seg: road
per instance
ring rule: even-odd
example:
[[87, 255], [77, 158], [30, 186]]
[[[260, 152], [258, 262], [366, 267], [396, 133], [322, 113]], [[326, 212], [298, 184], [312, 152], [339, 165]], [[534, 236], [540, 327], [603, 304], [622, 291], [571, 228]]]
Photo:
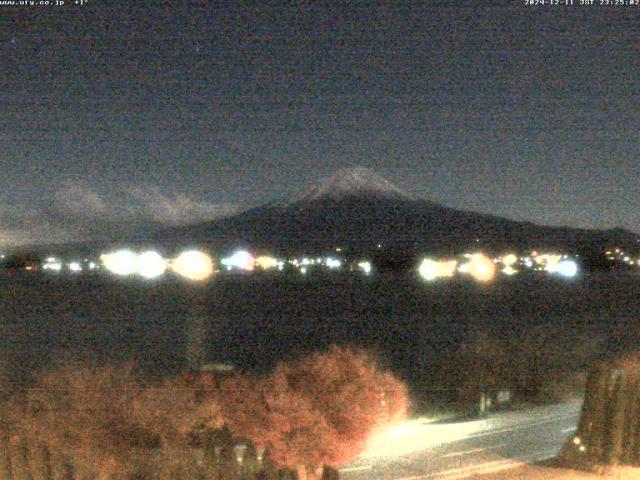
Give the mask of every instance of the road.
[[475, 475], [503, 470], [554, 457], [567, 439], [575, 433], [581, 402], [568, 402], [560, 404], [492, 415], [479, 420], [449, 423], [429, 422], [425, 420], [414, 420], [374, 436], [370, 442], [367, 451], [359, 456], [357, 460], [341, 469], [341, 479], [346, 480], [421, 480], [436, 479], [451, 480], [465, 478]]

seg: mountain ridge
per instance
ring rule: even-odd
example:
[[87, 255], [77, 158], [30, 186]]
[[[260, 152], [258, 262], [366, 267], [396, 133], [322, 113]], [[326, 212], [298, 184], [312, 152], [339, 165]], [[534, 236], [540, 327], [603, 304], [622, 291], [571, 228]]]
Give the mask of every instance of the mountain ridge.
[[546, 226], [524, 221], [516, 221], [490, 214], [454, 209], [421, 197], [408, 195], [383, 177], [367, 169], [358, 168], [342, 170], [322, 179], [301, 194], [255, 207], [222, 219], [163, 232], [164, 239], [173, 243], [188, 242], [210, 245], [217, 250], [233, 249], [242, 246], [259, 250], [284, 253], [326, 251], [341, 247], [345, 250], [368, 252], [375, 251], [379, 245], [396, 250], [451, 253], [473, 250], [498, 251], [548, 248], [570, 252], [588, 252], [602, 250], [613, 244], [638, 247], [639, 237], [635, 233], [621, 229], [594, 230], [557, 226]]
[[[551, 249], [565, 252], [602, 253], [605, 249], [616, 246], [638, 252], [640, 237], [633, 232], [622, 229], [593, 230], [559, 226], [545, 226], [526, 221], [516, 221], [494, 215], [451, 208], [425, 198], [409, 195], [375, 172], [359, 168], [340, 170], [314, 184], [303, 193], [247, 209], [229, 216], [201, 223], [142, 232], [134, 237], [119, 240], [118, 244], [151, 245], [169, 250], [176, 250], [188, 247], [205, 248], [222, 253], [241, 247], [277, 254], [309, 253], [335, 250], [338, 246], [347, 251], [371, 254], [381, 248], [407, 252], [438, 253], [446, 254], [480, 250], [499, 253], [508, 250], [524, 251], [536, 249]], [[116, 242], [94, 241], [103, 245]]]

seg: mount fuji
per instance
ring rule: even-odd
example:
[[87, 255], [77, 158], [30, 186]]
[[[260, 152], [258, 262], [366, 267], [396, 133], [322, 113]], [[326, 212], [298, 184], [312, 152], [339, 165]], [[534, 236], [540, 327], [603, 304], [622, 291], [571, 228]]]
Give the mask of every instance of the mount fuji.
[[350, 196], [404, 199], [408, 200], [412, 198], [395, 185], [371, 169], [357, 167], [349, 169], [342, 169], [320, 180], [316, 185], [312, 185], [305, 193], [288, 198], [284, 204], [289, 205], [301, 202], [306, 203], [329, 198], [336, 200]]
[[314, 184], [304, 193], [253, 208], [232, 216], [204, 223], [161, 231], [157, 240], [168, 245], [200, 244], [219, 251], [241, 246], [283, 254], [333, 251], [337, 247], [354, 254], [375, 253], [382, 249], [406, 252], [458, 253], [471, 249], [500, 252], [509, 249], [517, 250], [551, 248], [588, 255], [614, 245], [637, 248], [640, 236], [622, 229], [595, 230], [542, 226], [527, 222], [521, 222], [495, 216], [450, 208], [431, 200], [410, 195], [375, 172], [364, 168], [352, 168], [338, 171]]

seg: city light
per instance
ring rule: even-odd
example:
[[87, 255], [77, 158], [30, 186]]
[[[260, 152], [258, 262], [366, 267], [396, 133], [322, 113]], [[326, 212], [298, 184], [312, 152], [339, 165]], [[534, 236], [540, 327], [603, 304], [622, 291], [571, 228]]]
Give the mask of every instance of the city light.
[[449, 261], [437, 261], [426, 257], [419, 266], [418, 271], [422, 278], [428, 281], [432, 281], [442, 277], [450, 277], [454, 275], [458, 261], [453, 260]]
[[506, 266], [506, 267], [502, 269], [502, 273], [503, 273], [506, 275], [510, 276], [514, 275], [518, 273], [518, 270], [517, 270], [510, 266]]
[[167, 267], [167, 263], [160, 254], [154, 251], [145, 251], [137, 257], [136, 268], [136, 273], [144, 278], [149, 279], [156, 278], [164, 274]]
[[575, 277], [578, 272], [578, 268], [576, 262], [572, 260], [564, 260], [559, 262], [556, 270], [559, 275], [566, 277]]
[[137, 267], [137, 256], [134, 252], [124, 249], [126, 250], [121, 250], [108, 254], [103, 254], [100, 258], [105, 268], [118, 275], [125, 276], [136, 273]]
[[432, 281], [438, 278], [438, 262], [430, 259], [424, 259], [420, 265], [418, 269], [419, 274], [423, 279], [428, 281]]
[[460, 266], [459, 271], [462, 273], [469, 273], [476, 281], [485, 282], [492, 280], [495, 275], [495, 266], [492, 260], [487, 257], [483, 254], [479, 253], [480, 254], [473, 254], [468, 256], [469, 262]]
[[372, 269], [371, 263], [368, 261], [362, 261], [357, 264], [357, 265], [359, 269], [363, 271], [367, 276], [371, 273]]
[[193, 250], [182, 252], [175, 260], [172, 261], [170, 265], [173, 271], [188, 279], [196, 281], [201, 281], [207, 279], [213, 274], [213, 262], [210, 256], [200, 251]]
[[70, 271], [75, 273], [76, 272], [80, 272], [82, 271], [82, 267], [80, 263], [80, 262], [75, 261], [77, 262], [70, 262], [68, 266]]
[[278, 260], [273, 257], [264, 255], [256, 258], [255, 263], [260, 269], [266, 270], [274, 268], [278, 266], [279, 264]]
[[234, 268], [247, 271], [251, 271], [254, 267], [255, 261], [252, 255], [248, 252], [244, 250], [239, 250], [232, 255], [221, 260], [221, 264], [226, 267], [230, 270]]
[[511, 253], [502, 257], [501, 261], [505, 267], [510, 267], [517, 262], [518, 258], [515, 254]]
[[45, 264], [43, 266], [43, 270], [49, 270], [57, 272], [61, 271], [62, 267], [62, 263], [58, 261], [53, 258], [49, 258]]
[[561, 255], [545, 254], [536, 258], [536, 260], [539, 264], [543, 265], [545, 270], [550, 273], [555, 273], [558, 271], [558, 267], [562, 257]]
[[340, 260], [329, 257], [326, 260], [326, 264], [327, 268], [332, 269], [336, 269], [341, 267], [342, 263]]

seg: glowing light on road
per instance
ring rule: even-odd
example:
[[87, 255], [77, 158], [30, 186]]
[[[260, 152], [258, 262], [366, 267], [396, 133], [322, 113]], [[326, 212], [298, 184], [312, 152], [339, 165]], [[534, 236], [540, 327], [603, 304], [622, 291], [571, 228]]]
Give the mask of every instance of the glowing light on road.
[[239, 250], [232, 255], [221, 260], [222, 265], [223, 265], [229, 269], [232, 268], [236, 268], [242, 270], [249, 271], [253, 270], [255, 261], [253, 256], [248, 252], [244, 250]]
[[412, 453], [441, 445], [466, 439], [477, 433], [492, 428], [492, 423], [487, 420], [472, 421], [455, 424], [425, 424], [423, 419], [416, 419], [381, 428], [374, 432], [368, 440], [366, 450], [361, 454], [361, 458], [379, 458], [404, 456]]
[[136, 268], [137, 273], [144, 278], [148, 279], [157, 278], [165, 273], [167, 266], [167, 262], [158, 252], [152, 251], [145, 251], [137, 257]]
[[109, 254], [104, 254], [100, 257], [104, 267], [113, 273], [124, 276], [130, 275], [136, 272], [137, 264], [137, 255], [129, 250], [120, 250]]
[[565, 277], [575, 277], [578, 272], [578, 268], [576, 262], [572, 260], [565, 260], [558, 263], [556, 272]]
[[173, 271], [186, 278], [191, 280], [198, 281], [204, 280], [210, 277], [213, 273], [213, 262], [210, 256], [202, 252], [194, 250], [182, 252], [171, 264], [171, 267]]

